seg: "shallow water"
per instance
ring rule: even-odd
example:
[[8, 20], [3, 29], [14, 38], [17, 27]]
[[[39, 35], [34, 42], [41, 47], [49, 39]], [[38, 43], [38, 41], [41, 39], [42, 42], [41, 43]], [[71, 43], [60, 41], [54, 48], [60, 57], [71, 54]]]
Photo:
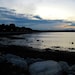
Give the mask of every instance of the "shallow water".
[[[3, 37], [5, 38], [0, 38], [0, 44], [9, 45], [16, 45], [25, 46], [29, 46], [35, 48], [41, 48], [39, 49], [50, 48], [60, 50], [66, 50], [70, 49], [75, 50], [75, 32], [41, 32], [43, 33], [38, 33], [28, 34], [16, 35], [12, 37], [18, 37], [15, 39], [7, 38]], [[73, 45], [72, 43], [73, 41]], [[24, 39], [21, 39], [22, 38]]]

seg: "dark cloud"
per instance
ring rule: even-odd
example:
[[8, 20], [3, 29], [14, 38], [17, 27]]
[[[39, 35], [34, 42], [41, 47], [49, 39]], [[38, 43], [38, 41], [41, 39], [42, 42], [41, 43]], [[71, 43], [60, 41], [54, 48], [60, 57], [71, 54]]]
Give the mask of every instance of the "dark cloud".
[[66, 21], [64, 22], [71, 26], [75, 26], [75, 22], [70, 21]]
[[71, 26], [75, 26], [75, 23], [71, 23]]
[[[0, 7], [0, 16], [2, 18], [2, 20], [0, 20], [0, 22], [3, 22], [3, 21], [10, 21], [11, 20], [11, 22], [22, 22], [28, 20], [28, 18], [27, 17], [24, 17], [24, 15], [23, 14], [17, 14], [14, 12], [15, 10], [14, 9], [7, 9], [7, 8]], [[2, 20], [4, 20], [2, 21]], [[6, 20], [7, 19], [7, 20]]]
[[43, 19], [39, 16], [35, 16], [33, 17], [41, 20]]

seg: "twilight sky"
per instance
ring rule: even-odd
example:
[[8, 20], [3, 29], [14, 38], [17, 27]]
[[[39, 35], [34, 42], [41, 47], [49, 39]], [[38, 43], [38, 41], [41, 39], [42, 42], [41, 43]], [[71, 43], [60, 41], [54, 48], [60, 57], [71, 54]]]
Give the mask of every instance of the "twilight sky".
[[5, 24], [13, 23], [17, 24], [19, 26], [24, 26], [29, 27], [33, 29], [43, 30], [58, 29], [71, 29], [69, 28], [75, 29], [75, 0], [0, 0], [0, 23], [7, 23]]

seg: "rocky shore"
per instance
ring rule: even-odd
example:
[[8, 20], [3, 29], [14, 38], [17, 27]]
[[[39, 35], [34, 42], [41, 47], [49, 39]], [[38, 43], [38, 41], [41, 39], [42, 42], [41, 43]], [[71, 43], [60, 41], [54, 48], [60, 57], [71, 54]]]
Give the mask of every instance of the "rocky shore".
[[26, 57], [35, 58], [39, 58], [47, 60], [53, 60], [58, 61], [62, 60], [60, 61], [65, 61], [69, 63], [70, 64], [74, 64], [75, 62], [75, 52], [61, 51], [62, 50], [58, 51], [60, 50], [45, 49], [40, 49], [29, 47], [24, 46], [20, 46], [10, 45], [11, 46], [5, 45], [0, 45], [0, 52], [4, 54], [10, 53], [13, 54], [20, 56], [24, 58]]
[[75, 73], [75, 54], [74, 52], [62, 51], [47, 49], [42, 50], [38, 49], [35, 49], [30, 47], [14, 46], [15, 45], [8, 46], [0, 45], [0, 75], [4, 75], [5, 72], [6, 74], [7, 75], [74, 75]]

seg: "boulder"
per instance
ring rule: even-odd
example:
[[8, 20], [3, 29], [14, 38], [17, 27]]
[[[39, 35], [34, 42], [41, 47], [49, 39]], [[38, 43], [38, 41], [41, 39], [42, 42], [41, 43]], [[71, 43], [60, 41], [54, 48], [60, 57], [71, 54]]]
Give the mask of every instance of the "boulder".
[[70, 67], [67, 62], [61, 61], [60, 60], [59, 65], [63, 68], [61, 69], [65, 72], [68, 72], [69, 67]]
[[25, 59], [18, 56], [10, 54], [6, 54], [5, 57], [5, 58], [9, 63], [13, 63], [12, 64], [21, 68], [24, 68], [26, 71], [28, 67], [27, 64], [26, 60], [23, 60]]
[[33, 63], [33, 64], [29, 66], [29, 71], [31, 75], [62, 75], [62, 69], [60, 65], [55, 61], [50, 60], [48, 61], [44, 61]]
[[75, 65], [72, 65], [69, 69], [68, 71], [68, 75], [75, 75]]

